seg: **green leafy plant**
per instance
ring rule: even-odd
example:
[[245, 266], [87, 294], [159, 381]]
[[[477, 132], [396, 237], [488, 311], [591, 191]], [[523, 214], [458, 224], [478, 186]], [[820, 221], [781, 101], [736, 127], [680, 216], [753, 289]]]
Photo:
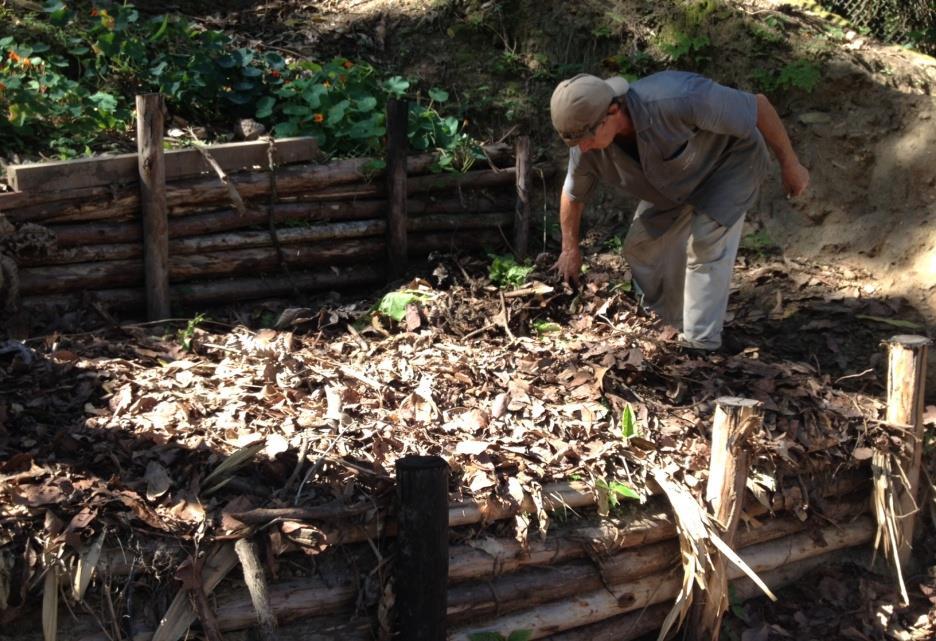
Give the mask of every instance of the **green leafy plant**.
[[678, 31], [676, 31], [671, 34], [670, 38], [660, 43], [660, 48], [671, 61], [675, 63], [685, 58], [693, 58], [698, 63], [700, 55], [711, 42], [707, 35], [702, 34], [692, 35]]
[[551, 321], [532, 321], [532, 327], [537, 334], [542, 334], [560, 332], [562, 328], [559, 324]]
[[193, 347], [193, 341], [195, 333], [199, 326], [206, 318], [205, 314], [199, 313], [187, 322], [186, 327], [176, 331], [176, 339], [184, 351], [191, 352]]
[[383, 296], [376, 308], [377, 312], [394, 320], [400, 323], [405, 317], [407, 307], [411, 304], [423, 302], [433, 298], [428, 293], [415, 290], [406, 289], [402, 290], [390, 292]]
[[740, 244], [741, 248], [755, 253], [760, 256], [764, 256], [776, 250], [777, 246], [765, 229], [750, 233], [743, 237]]
[[798, 60], [785, 65], [781, 70], [771, 70], [759, 69], [754, 72], [754, 82], [762, 91], [771, 92], [780, 89], [788, 89], [795, 88], [808, 92], [812, 92], [821, 80], [822, 75], [818, 66], [806, 60]]
[[626, 441], [635, 436], [639, 436], [639, 425], [633, 408], [630, 403], [627, 403], [622, 411], [620, 419], [621, 432], [622, 438]]
[[614, 252], [619, 253], [623, 250], [623, 237], [620, 235], [614, 235], [605, 241], [604, 246], [607, 250]]
[[496, 285], [500, 287], [518, 287], [524, 283], [529, 275], [535, 267], [531, 265], [519, 265], [511, 255], [491, 255], [492, 261], [489, 270], [489, 278]]
[[620, 505], [621, 499], [626, 499], [639, 500], [641, 495], [632, 488], [623, 483], [613, 480], [597, 479], [595, 484], [598, 489], [606, 493], [608, 498], [608, 503], [611, 508], [616, 508]]

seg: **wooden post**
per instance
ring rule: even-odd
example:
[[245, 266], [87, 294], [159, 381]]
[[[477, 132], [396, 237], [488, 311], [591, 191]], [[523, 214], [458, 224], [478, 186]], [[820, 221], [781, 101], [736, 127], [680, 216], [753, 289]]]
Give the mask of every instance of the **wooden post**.
[[[735, 546], [735, 536], [742, 506], [750, 455], [743, 445], [751, 433], [760, 426], [762, 418], [762, 403], [753, 400], [729, 397], [722, 397], [717, 400], [713, 428], [709, 476], [705, 497], [714, 516], [723, 529], [721, 538], [730, 548]], [[725, 558], [720, 552], [713, 555], [715, 566], [709, 575], [709, 580], [705, 590], [695, 589], [693, 611], [687, 631], [689, 637], [698, 641], [718, 641], [722, 617], [728, 606], [728, 570]]]
[[448, 530], [449, 526], [448, 489], [449, 467], [442, 458], [435, 456], [408, 456], [397, 461], [396, 466], [400, 505], [396, 566], [395, 605], [397, 616], [397, 637], [409, 641], [439, 641], [446, 638], [447, 584], [448, 576]]
[[143, 227], [145, 282], [148, 319], [155, 320], [170, 317], [170, 308], [168, 266], [168, 221], [165, 176], [165, 165], [162, 143], [164, 128], [164, 101], [160, 94], [136, 95], [138, 164]]
[[407, 243], [407, 181], [406, 158], [408, 142], [407, 136], [408, 124], [408, 102], [391, 98], [387, 105], [387, 193], [388, 197], [387, 222], [387, 247], [390, 279], [399, 278], [406, 270], [408, 248]]
[[514, 247], [515, 257], [518, 262], [522, 261], [527, 257], [529, 241], [530, 208], [531, 158], [530, 138], [526, 136], [519, 136], [516, 141], [515, 153], [516, 163], [516, 184], [517, 196], [514, 223]]
[[897, 480], [897, 525], [900, 531], [897, 551], [901, 566], [906, 568], [910, 559], [916, 517], [919, 482], [924, 444], [924, 427], [922, 417], [924, 406], [924, 395], [927, 354], [930, 341], [927, 337], [908, 335], [897, 335], [888, 340], [888, 365], [886, 422], [894, 425], [905, 426], [909, 431], [908, 437], [912, 440], [905, 456], [900, 457], [900, 464], [907, 481]]

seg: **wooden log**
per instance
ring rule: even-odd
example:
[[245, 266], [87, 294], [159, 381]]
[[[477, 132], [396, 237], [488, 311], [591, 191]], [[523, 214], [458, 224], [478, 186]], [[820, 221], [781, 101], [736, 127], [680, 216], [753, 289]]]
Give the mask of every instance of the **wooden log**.
[[[629, 613], [546, 637], [546, 641], [635, 641], [655, 630], [659, 630], [671, 608], [669, 604], [661, 604], [642, 610]], [[775, 591], [785, 586], [795, 584], [808, 574], [822, 567], [826, 567], [853, 559], [856, 550], [846, 548], [787, 564], [779, 568], [762, 573], [761, 577], [770, 588]], [[743, 601], [762, 594], [759, 587], [747, 578], [740, 578], [731, 583], [737, 599]]]
[[406, 100], [389, 99], [387, 106], [387, 175], [386, 179], [388, 207], [387, 212], [387, 246], [388, 276], [391, 280], [402, 276], [406, 269], [407, 257], [407, 175], [405, 164], [408, 141], [407, 137], [409, 106]]
[[445, 460], [437, 456], [406, 456], [396, 462], [397, 482], [400, 502], [394, 590], [395, 594], [396, 633], [400, 638], [415, 641], [438, 641], [446, 638], [447, 579], [448, 575], [448, 492], [449, 468]]
[[[284, 247], [298, 244], [384, 236], [386, 226], [384, 220], [363, 220], [280, 229], [277, 233], [280, 245]], [[275, 246], [269, 231], [239, 231], [228, 233], [209, 234], [169, 240], [169, 252], [174, 257], [218, 251], [264, 248]], [[22, 258], [18, 263], [20, 267], [30, 267], [101, 262], [139, 258], [143, 252], [142, 247], [135, 243], [90, 245], [59, 250], [47, 256]], [[415, 232], [450, 231], [454, 232], [472, 229], [489, 229], [506, 226], [512, 223], [513, 215], [504, 213], [470, 215], [444, 214], [422, 216], [409, 220], [409, 230]]]
[[[270, 593], [270, 606], [278, 621], [285, 622], [311, 616], [327, 615], [345, 611], [354, 604], [357, 594], [356, 584], [352, 581], [335, 583], [309, 578], [292, 580], [273, 586]], [[255, 624], [256, 618], [252, 603], [240, 591], [220, 597], [216, 610], [222, 632], [247, 628]]]
[[[641, 578], [623, 585], [603, 587], [597, 591], [584, 592], [558, 603], [551, 603], [504, 616], [478, 624], [462, 626], [452, 631], [449, 637], [450, 641], [471, 641], [471, 637], [482, 632], [494, 632], [506, 635], [515, 630], [530, 630], [532, 639], [538, 639], [673, 599], [679, 590], [681, 578], [669, 572]], [[741, 553], [743, 560], [756, 572], [765, 572], [791, 562], [813, 557], [831, 551], [866, 543], [872, 539], [874, 527], [870, 517], [863, 517], [847, 526], [824, 528], [818, 532], [825, 545], [817, 544], [813, 533], [800, 534], [751, 547]], [[737, 579], [743, 575], [739, 569], [732, 567], [729, 571], [729, 579]]]
[[138, 164], [139, 176], [139, 194], [142, 210], [145, 285], [147, 305], [147, 316], [150, 321], [170, 317], [169, 286], [168, 219], [167, 210], [165, 164], [162, 145], [165, 107], [163, 97], [158, 94], [136, 95]]
[[[132, 216], [139, 207], [139, 194], [135, 188], [92, 187], [71, 191], [35, 193], [23, 198], [15, 192], [6, 199], [0, 198], [0, 207], [13, 222], [65, 222], [70, 221], [119, 219]], [[275, 171], [277, 193], [283, 196], [326, 190], [331, 187], [344, 185], [345, 197], [356, 197], [383, 192], [384, 186], [375, 187], [376, 183], [367, 183], [367, 168], [373, 160], [365, 158], [339, 161], [326, 165], [293, 165]], [[170, 208], [228, 202], [228, 189], [215, 178], [179, 180], [168, 185], [167, 202]], [[232, 176], [232, 182], [244, 200], [252, 198], [268, 198], [272, 188], [268, 172], [253, 172]], [[438, 154], [430, 153], [407, 157], [407, 174], [416, 175], [428, 171], [438, 159]]]
[[[188, 283], [169, 286], [172, 306], [182, 309], [241, 301], [265, 299], [292, 295], [294, 290], [287, 278], [277, 275], [267, 277], [235, 278], [213, 281]], [[145, 307], [142, 289], [137, 288], [120, 288], [91, 291], [84, 293], [30, 296], [23, 299], [23, 306], [29, 309], [75, 309], [90, 301], [101, 304], [110, 309], [129, 310], [139, 310]], [[300, 291], [309, 291], [370, 285], [382, 282], [384, 272], [371, 266], [348, 266], [320, 271], [292, 272], [292, 279]]]
[[[101, 186], [134, 183], [139, 180], [136, 154], [123, 154], [111, 156], [83, 158], [65, 161], [12, 165], [7, 168], [7, 181], [13, 189], [21, 192], [36, 191], [66, 191]], [[270, 142], [266, 140], [215, 144], [206, 148], [225, 173], [232, 173], [267, 166]], [[167, 182], [211, 173], [212, 169], [196, 149], [181, 149], [165, 152]], [[273, 148], [276, 166], [301, 162], [318, 161], [322, 156], [315, 139], [310, 137], [277, 139]]]
[[[678, 567], [679, 561], [679, 544], [672, 539], [620, 551], [609, 557], [593, 556], [589, 561], [554, 562], [545, 567], [529, 567], [518, 572], [495, 577], [481, 576], [482, 581], [452, 585], [449, 590], [449, 623], [456, 624], [470, 619], [475, 621], [496, 613], [502, 614], [543, 603], [562, 600], [586, 591], [598, 590], [607, 585], [625, 585], [631, 581]], [[738, 535], [737, 548], [741, 549], [787, 537], [806, 530], [816, 530], [815, 522], [805, 523], [793, 515], [766, 520], [761, 527], [748, 529]], [[851, 521], [868, 510], [867, 497], [844, 502], [825, 516], [832, 521]], [[466, 558], [460, 555], [457, 562], [464, 563]], [[456, 570], [463, 573], [467, 567]]]
[[[382, 197], [385, 192], [384, 184], [364, 181], [363, 172], [367, 164], [362, 159], [338, 161], [331, 165], [309, 167], [302, 165], [288, 167], [276, 172], [278, 193], [282, 196], [302, 194], [305, 201]], [[9, 210], [6, 214], [14, 223], [37, 222], [53, 223], [98, 220], [121, 220], [132, 216], [139, 206], [139, 195], [119, 190], [102, 200], [61, 201]], [[416, 177], [408, 180], [408, 195], [455, 189], [493, 188], [514, 184], [514, 172], [513, 168], [501, 170], [483, 170], [459, 174], [451, 173]], [[170, 208], [186, 207], [191, 211], [228, 205], [228, 190], [215, 181], [200, 179], [167, 185], [167, 203]], [[232, 181], [244, 200], [268, 198], [271, 187], [269, 178], [265, 173], [233, 176]], [[408, 168], [419, 168], [425, 156], [410, 156], [408, 160]], [[556, 167], [548, 163], [539, 169], [550, 175]], [[339, 189], [327, 189], [335, 185], [346, 185]], [[318, 198], [312, 195], [320, 191]]]
[[[735, 534], [740, 516], [749, 463], [746, 441], [752, 433], [761, 426], [762, 403], [753, 400], [729, 397], [717, 398], [713, 427], [709, 476], [704, 497], [722, 530], [720, 537], [731, 548], [735, 547]], [[695, 586], [694, 590], [692, 611], [686, 631], [689, 637], [698, 641], [719, 641], [722, 617], [729, 605], [727, 570], [727, 561], [722, 553], [712, 549], [714, 566], [708, 571], [705, 588]]]
[[[447, 618], [449, 623], [457, 625], [469, 619], [480, 621], [499, 612], [506, 614], [527, 608], [538, 606], [545, 610], [563, 603], [575, 603], [579, 595], [610, 590], [619, 595], [627, 611], [642, 607], [638, 601], [630, 602], [630, 588], [635, 584], [645, 589], [651, 603], [660, 603], [674, 597], [678, 580], [668, 568], [676, 563], [678, 549], [674, 542], [628, 551], [630, 571], [603, 579], [595, 565], [586, 561], [560, 564], [512, 576], [505, 576], [495, 582], [482, 582], [451, 587], [447, 591]], [[869, 540], [871, 520], [865, 516], [853, 522], [825, 528], [806, 528], [801, 523], [797, 534], [782, 536], [785, 525], [775, 528], [768, 522], [741, 552], [742, 557], [759, 572], [766, 572], [776, 567]], [[279, 622], [351, 611], [357, 598], [356, 583], [351, 575], [335, 577], [296, 579], [271, 585], [269, 595], [270, 608]], [[223, 631], [242, 629], [255, 623], [256, 617], [250, 596], [239, 590], [218, 594], [217, 614]], [[674, 587], [671, 593], [652, 595], [654, 588], [669, 581]], [[738, 578], [741, 572], [735, 572], [731, 577]], [[650, 565], [641, 565], [641, 561], [649, 561]], [[484, 623], [472, 627], [483, 629]]]
[[[386, 210], [386, 200], [366, 200], [362, 201], [331, 201], [308, 203], [284, 203], [272, 206], [275, 224], [289, 222], [334, 222], [383, 218]], [[137, 222], [88, 222], [48, 225], [56, 237], [56, 244], [59, 249], [98, 244], [137, 243], [142, 239], [142, 228]], [[169, 228], [170, 239], [246, 228], [267, 224], [267, 209], [247, 208], [246, 216], [241, 216], [229, 209], [205, 212], [173, 217], [170, 211]], [[424, 215], [443, 214], [478, 214], [507, 211], [513, 206], [513, 198], [506, 196], [488, 196], [479, 192], [470, 192], [465, 198], [421, 199], [408, 201], [407, 208], [415, 220]]]
[[[547, 637], [547, 641], [634, 641], [659, 628], [669, 609], [668, 605], [661, 604]], [[348, 621], [349, 615], [315, 616], [304, 618], [299, 612], [293, 615], [294, 622], [280, 627], [278, 631], [280, 641], [371, 641], [373, 637], [370, 619]], [[861, 554], [858, 550], [845, 548], [787, 564], [780, 568], [763, 573], [762, 578], [774, 590], [793, 584], [820, 568], [848, 561]], [[78, 627], [72, 619], [63, 619], [58, 636], [59, 641], [110, 641], [100, 631], [99, 626], [89, 618], [81, 620]], [[742, 601], [756, 596], [758, 589], [749, 580], [739, 579], [732, 582], [737, 598]], [[30, 634], [19, 634], [16, 641], [43, 641], [41, 631]], [[149, 633], [144, 632], [134, 637], [132, 641], [150, 641]], [[227, 623], [221, 619], [222, 628]], [[245, 628], [234, 628], [231, 632]]]
[[897, 495], [898, 558], [903, 569], [908, 566], [911, 557], [913, 537], [920, 496], [919, 483], [925, 439], [925, 430], [923, 422], [924, 399], [927, 353], [930, 339], [921, 336], [897, 335], [888, 340], [888, 363], [886, 423], [907, 428], [908, 445], [904, 456], [899, 457], [899, 464], [903, 473], [899, 475]]
[[[523, 568], [556, 564], [588, 556], [603, 558], [603, 571], [612, 576], [619, 572], [615, 566], [618, 552], [671, 539], [676, 536], [675, 525], [667, 502], [654, 497], [620, 520], [604, 519], [597, 525], [579, 525], [554, 531], [546, 541], [533, 540], [524, 549], [515, 539], [487, 539], [483, 546], [462, 545], [450, 548], [449, 565], [449, 584], [472, 580], [490, 581]], [[863, 512], [867, 507], [868, 478], [866, 472], [854, 471], [822, 485], [822, 498], [836, 498], [822, 514], [824, 519], [838, 521]], [[739, 545], [748, 545], [758, 539], [767, 540], [760, 531], [765, 525], [770, 524], [770, 532], [785, 536], [801, 530], [800, 519], [778, 518], [759, 523], [755, 518], [768, 513], [768, 508], [748, 495], [744, 511], [750, 518], [746, 527], [738, 529]], [[373, 528], [344, 528], [326, 527], [325, 539], [313, 542], [334, 545], [395, 534], [396, 526], [392, 521]], [[304, 513], [310, 521], [345, 519], [357, 515], [358, 508], [337, 511], [333, 505], [297, 509], [289, 518], [301, 521]], [[129, 571], [131, 561], [124, 549], [104, 550], [98, 567], [101, 572], [122, 576]], [[800, 485], [778, 490], [769, 509], [775, 512], [785, 512], [801, 508], [805, 502]], [[577, 502], [589, 498], [580, 507], [593, 506], [594, 499], [583, 492], [579, 482], [574, 489], [567, 484], [552, 484], [544, 488], [545, 494]], [[449, 527], [466, 524], [464, 519], [476, 511], [466, 511], [464, 502], [449, 505]], [[148, 556], [172, 554], [171, 550], [161, 546], [147, 551]], [[486, 504], [474, 501], [480, 513], [493, 512], [494, 501]], [[268, 512], [266, 522], [284, 515], [277, 512]], [[263, 519], [248, 518], [251, 524], [262, 525]], [[378, 268], [374, 267], [374, 280], [379, 280]], [[500, 513], [502, 519], [513, 515], [505, 511]], [[356, 532], [358, 536], [348, 536], [349, 531]], [[262, 296], [263, 286], [257, 286]]]
[[[66, 265], [23, 268], [20, 272], [21, 293], [24, 297], [99, 289], [107, 289], [141, 285], [143, 280], [143, 266], [141, 260], [117, 260], [103, 263], [94, 262]], [[279, 269], [279, 259], [272, 247], [263, 248], [208, 252], [210, 253], [173, 256], [170, 261], [169, 276], [174, 285], [193, 280], [225, 276], [243, 276], [249, 274], [277, 274]], [[341, 266], [374, 260], [384, 253], [384, 240], [377, 238], [364, 238], [291, 247], [284, 260], [290, 267]], [[436, 232], [414, 235], [409, 247], [413, 256], [423, 256], [434, 250], [465, 250], [499, 246], [503, 240], [497, 231], [480, 230], [472, 233]]]
[[516, 141], [515, 151], [516, 165], [516, 198], [514, 229], [514, 251], [516, 260], [521, 262], [526, 259], [528, 252], [529, 237], [531, 178], [531, 149], [529, 136], [519, 136]]

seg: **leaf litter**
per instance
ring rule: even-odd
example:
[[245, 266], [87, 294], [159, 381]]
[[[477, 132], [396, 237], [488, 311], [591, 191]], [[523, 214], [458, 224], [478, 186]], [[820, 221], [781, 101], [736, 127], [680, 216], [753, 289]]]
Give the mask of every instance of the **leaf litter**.
[[[619, 255], [596, 255], [578, 291], [556, 281], [544, 257], [525, 274], [523, 283], [493, 284], [484, 259], [438, 256], [430, 281], [419, 278], [403, 285], [387, 310], [366, 300], [284, 310], [273, 330], [208, 322], [186, 332], [185, 350], [173, 333], [144, 323], [6, 344], [0, 350], [0, 489], [2, 529], [6, 573], [34, 587], [38, 576], [56, 582], [65, 565], [49, 555], [74, 556], [78, 572], [68, 579], [77, 594], [85, 593], [105, 533], [138, 544], [170, 536], [187, 555], [206, 545], [261, 531], [273, 556], [299, 551], [316, 555], [329, 545], [324, 530], [330, 521], [361, 523], [392, 514], [394, 460], [407, 454], [438, 454], [451, 464], [451, 500], [496, 498], [507, 505], [533, 504], [534, 512], [516, 517], [513, 532], [522, 544], [550, 526], [543, 486], [554, 481], [585, 480], [607, 504], [604, 513], [621, 501], [647, 499], [647, 478], [660, 469], [699, 499], [709, 465], [708, 431], [718, 396], [742, 396], [764, 402], [764, 429], [752, 438], [753, 466], [749, 485], [764, 502], [786, 476], [821, 477], [864, 464], [881, 445], [881, 341], [901, 302], [880, 301], [830, 268], [780, 259], [741, 257], [738, 291], [729, 314], [733, 348], [710, 356], [680, 351], [673, 331], [638, 307]], [[15, 579], [4, 582], [5, 614], [13, 617], [26, 596]], [[277, 518], [277, 509], [319, 509], [333, 519]], [[69, 524], [63, 538], [45, 525], [50, 514]], [[271, 515], [260, 525], [237, 520], [244, 513]], [[205, 559], [188, 560], [196, 575]]]

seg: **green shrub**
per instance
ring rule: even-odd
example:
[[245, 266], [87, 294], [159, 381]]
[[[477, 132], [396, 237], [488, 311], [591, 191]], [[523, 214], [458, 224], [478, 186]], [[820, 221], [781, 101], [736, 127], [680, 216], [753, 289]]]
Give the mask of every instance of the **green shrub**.
[[[237, 46], [231, 37], [220, 31], [205, 29], [183, 17], [168, 15], [144, 18], [133, 5], [108, 2], [93, 3], [91, 10], [76, 11], [57, 0], [48, 0], [40, 13], [27, 13], [15, 23], [29, 25], [0, 40], [0, 114], [0, 147], [10, 151], [50, 151], [64, 157], [87, 152], [105, 137], [127, 140], [133, 127], [133, 95], [145, 92], [162, 92], [173, 114], [203, 124], [230, 124], [234, 117], [258, 117], [279, 136], [312, 135], [328, 155], [352, 156], [378, 152], [385, 132], [384, 106], [389, 96], [405, 97], [412, 84], [399, 76], [383, 80], [372, 66], [340, 58], [324, 63], [307, 60], [288, 62], [278, 53]], [[431, 89], [428, 102], [411, 99], [409, 143], [414, 150], [441, 149], [443, 153], [437, 169], [466, 169], [480, 155], [476, 145], [461, 129], [459, 118], [440, 114], [438, 107], [449, 99], [442, 89]], [[13, 19], [9, 11], [0, 8], [0, 18]]]

